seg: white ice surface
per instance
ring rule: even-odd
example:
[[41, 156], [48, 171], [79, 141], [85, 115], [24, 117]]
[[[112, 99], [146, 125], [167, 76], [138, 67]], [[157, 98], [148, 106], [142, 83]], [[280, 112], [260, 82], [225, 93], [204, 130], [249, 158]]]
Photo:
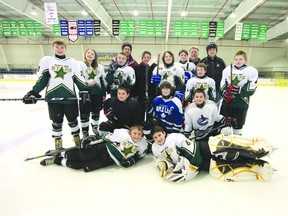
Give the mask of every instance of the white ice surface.
[[[136, 165], [127, 169], [113, 166], [88, 173], [54, 165], [43, 167], [39, 164], [40, 159], [24, 162], [25, 158], [42, 154], [54, 146], [51, 136], [51, 123], [48, 117], [48, 111], [46, 103], [41, 101], [34, 105], [25, 105], [20, 101], [4, 102], [0, 101], [0, 165], [1, 169], [0, 186], [0, 216], [42, 216], [55, 215], [84, 216], [93, 215], [102, 216], [159, 215], [176, 216], [185, 215], [218, 216], [222, 215], [243, 216], [270, 216], [274, 215], [281, 216], [287, 216], [288, 184], [288, 129], [287, 125], [288, 121], [288, 88], [282, 87], [267, 87], [259, 86], [255, 94], [251, 99], [251, 104], [243, 134], [250, 136], [262, 136], [269, 140], [278, 150], [272, 154], [270, 158], [265, 158], [277, 171], [270, 182], [244, 182], [232, 183], [222, 182], [211, 177], [208, 173], [202, 172], [194, 179], [188, 182], [172, 183], [162, 180], [157, 174], [153, 166], [153, 159], [150, 154]], [[30, 82], [0, 82], [0, 98], [22, 98], [24, 94], [30, 90], [34, 83]], [[63, 131], [64, 146], [68, 147], [72, 145], [70, 130], [65, 119]]]

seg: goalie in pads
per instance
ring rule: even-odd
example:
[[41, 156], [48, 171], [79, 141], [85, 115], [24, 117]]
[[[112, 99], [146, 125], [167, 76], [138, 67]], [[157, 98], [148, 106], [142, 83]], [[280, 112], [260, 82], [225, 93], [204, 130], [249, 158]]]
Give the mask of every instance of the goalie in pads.
[[211, 176], [224, 181], [248, 181], [252, 180], [269, 181], [272, 177], [274, 170], [272, 166], [267, 162], [259, 159], [263, 157], [271, 154], [274, 150], [272, 146], [268, 141], [263, 138], [259, 137], [255, 138], [249, 138], [237, 135], [231, 135], [227, 136], [221, 135], [216, 136], [209, 138], [209, 147], [212, 154], [214, 158], [211, 159], [210, 168], [210, 172]]
[[151, 131], [151, 135], [154, 140], [152, 147], [152, 151], [157, 160], [155, 165], [160, 177], [167, 179], [173, 182], [177, 182], [185, 180], [189, 180], [195, 177], [199, 173], [198, 169], [200, 164], [202, 160], [199, 150], [198, 142], [187, 139], [183, 134], [177, 133], [172, 133], [167, 135], [163, 128], [159, 126], [154, 126]]

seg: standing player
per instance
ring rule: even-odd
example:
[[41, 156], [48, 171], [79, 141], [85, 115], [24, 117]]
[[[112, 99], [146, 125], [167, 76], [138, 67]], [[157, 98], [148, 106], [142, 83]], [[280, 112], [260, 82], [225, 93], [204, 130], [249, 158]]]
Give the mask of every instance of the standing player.
[[127, 89], [131, 90], [135, 83], [135, 73], [134, 69], [126, 64], [127, 62], [127, 57], [125, 53], [119, 53], [117, 56], [116, 62], [114, 64], [110, 65], [110, 67], [106, 75], [105, 79], [107, 82], [107, 89], [109, 94], [110, 92], [111, 97], [113, 97], [117, 95], [117, 88], [121, 85], [125, 86]]
[[241, 135], [243, 126], [245, 124], [247, 113], [249, 106], [249, 100], [251, 96], [255, 93], [257, 86], [258, 75], [258, 71], [253, 67], [246, 64], [247, 60], [247, 54], [243, 51], [239, 51], [235, 54], [234, 61], [234, 66], [227, 66], [223, 72], [223, 76], [221, 82], [221, 90], [223, 93], [223, 100], [220, 112], [222, 115], [234, 117], [238, 120], [232, 124], [233, 128], [233, 133], [236, 134]]
[[184, 70], [185, 78], [185, 85], [189, 79], [195, 76], [196, 72], [196, 67], [194, 63], [190, 62], [189, 63], [188, 55], [188, 51], [184, 49], [181, 49], [179, 53], [179, 60], [178, 65]]
[[[65, 53], [66, 51], [66, 43], [62, 40], [55, 40], [51, 46], [55, 53], [55, 56], [46, 56], [41, 59], [39, 63], [39, 68], [37, 73], [38, 79], [32, 90], [27, 93], [23, 98], [23, 103], [27, 104], [36, 103], [37, 99], [41, 97], [40, 92], [46, 87], [45, 97], [46, 97], [48, 104], [49, 116], [52, 121], [52, 137], [54, 138], [56, 151], [58, 149], [62, 149], [62, 127], [64, 115], [66, 116], [75, 144], [78, 145], [80, 140], [79, 136], [80, 130], [78, 124], [77, 118], [79, 114], [77, 100], [48, 100], [52, 98], [76, 98], [75, 83], [80, 91], [85, 90], [83, 94], [80, 92], [82, 96], [82, 101], [85, 102], [90, 97], [87, 97], [87, 90], [84, 78], [81, 76], [78, 62], [72, 58], [66, 57]], [[94, 80], [91, 84], [95, 84]]]
[[90, 112], [92, 117], [91, 123], [94, 134], [98, 134], [98, 127], [100, 112], [102, 108], [103, 100], [106, 96], [106, 90], [105, 88], [106, 82], [104, 79], [105, 74], [104, 73], [104, 69], [102, 65], [98, 64], [97, 52], [93, 49], [87, 49], [84, 56], [84, 62], [80, 62], [80, 69], [86, 81], [94, 80], [97, 84], [90, 88], [90, 97], [91, 103], [85, 103], [81, 100], [79, 101], [80, 109], [80, 116], [83, 138], [89, 136], [89, 126]]
[[158, 86], [162, 83], [162, 82], [167, 81], [172, 85], [175, 95], [174, 96], [178, 97], [181, 102], [184, 98], [185, 82], [185, 78], [184, 71], [180, 66], [175, 63], [174, 54], [170, 51], [165, 51], [162, 57], [162, 59], [163, 63], [159, 65], [159, 72], [157, 68], [156, 67], [153, 71], [153, 75], [150, 82]]
[[99, 126], [99, 133], [100, 135], [104, 135], [110, 132], [114, 132], [114, 129], [121, 128], [128, 128], [136, 124], [140, 124], [140, 114], [139, 103], [134, 99], [130, 97], [130, 93], [129, 89], [126, 88], [120, 85], [117, 91], [117, 97], [112, 97], [108, 99], [104, 102], [104, 113], [109, 121], [102, 122]]
[[126, 129], [115, 129], [115, 131], [103, 137], [103, 143], [92, 145], [90, 143], [96, 140], [96, 136], [90, 136], [82, 140], [80, 149], [73, 149], [59, 154], [54, 157], [45, 159], [40, 162], [41, 165], [45, 166], [53, 164], [53, 163], [75, 169], [82, 169], [86, 172], [88, 172], [105, 167], [111, 165], [115, 164], [122, 167], [129, 167], [133, 165], [145, 156], [147, 148], [147, 142], [142, 137], [142, 126], [136, 125], [131, 127], [130, 131]]
[[199, 63], [196, 68], [197, 72], [195, 73], [197, 73], [195, 77], [193, 77], [187, 82], [185, 92], [185, 100], [186, 104], [191, 103], [192, 103], [195, 90], [198, 89], [202, 89], [204, 90], [206, 95], [208, 96], [205, 98], [214, 101], [215, 101], [216, 98], [215, 81], [211, 78], [207, 76], [206, 77], [207, 66], [203, 63]]

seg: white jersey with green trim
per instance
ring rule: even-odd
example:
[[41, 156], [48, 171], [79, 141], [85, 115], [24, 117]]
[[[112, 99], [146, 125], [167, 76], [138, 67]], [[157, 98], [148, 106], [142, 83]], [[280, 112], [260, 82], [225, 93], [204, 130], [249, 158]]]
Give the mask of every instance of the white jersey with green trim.
[[147, 141], [143, 138], [139, 141], [138, 142], [134, 142], [131, 137], [128, 129], [115, 129], [113, 133], [110, 133], [103, 138], [107, 140], [109, 140], [112, 144], [113, 142], [113, 152], [112, 149], [107, 147], [108, 152], [111, 157], [115, 162], [117, 165], [121, 166], [120, 162], [118, 160], [119, 158], [123, 158], [127, 159], [136, 154], [138, 154], [140, 158], [144, 157], [145, 156], [148, 145]]
[[194, 63], [187, 61], [186, 63], [178, 62], [177, 63], [184, 71], [193, 72], [193, 74], [196, 70], [196, 65]]
[[177, 133], [172, 133], [167, 135], [165, 141], [163, 145], [160, 145], [155, 142], [152, 145], [152, 151], [154, 156], [158, 159], [167, 160], [174, 165], [177, 164], [179, 158], [179, 154], [178, 153], [177, 148], [184, 149], [186, 150], [186, 152], [192, 155], [194, 154], [196, 150], [195, 143], [192, 141], [186, 138], [183, 134]]
[[[105, 75], [104, 68], [101, 64], [98, 64], [98, 66], [96, 69], [96, 70], [90, 66], [87, 66], [83, 61], [79, 61], [80, 71], [86, 82], [89, 81], [93, 80], [96, 81], [96, 85], [92, 87], [93, 90], [99, 93], [101, 93], [102, 89], [103, 88], [106, 87], [107, 83], [105, 79], [104, 80]], [[103, 87], [101, 86], [101, 82], [103, 81], [104, 86]], [[100, 82], [100, 77], [102, 80]]]
[[[172, 87], [176, 89], [177, 90], [181, 89], [180, 88], [179, 86], [175, 86], [175, 82], [174, 77], [177, 77], [178, 79], [181, 83], [178, 84], [183, 85], [184, 85], [185, 78], [184, 74], [184, 70], [176, 63], [174, 63], [171, 67], [167, 68], [163, 63], [159, 65], [159, 71], [158, 69], [159, 75], [163, 76], [162, 77], [160, 84], [159, 82], [159, 86], [160, 86], [162, 82], [167, 81], [172, 85]], [[153, 71], [153, 75], [156, 75], [157, 73], [157, 67], [155, 67]]]
[[185, 91], [185, 101], [192, 102], [193, 100], [193, 96], [196, 89], [202, 89], [205, 91], [206, 99], [209, 100], [213, 100], [213, 102], [216, 98], [216, 90], [215, 81], [211, 78], [207, 76], [203, 77], [199, 77], [195, 76], [188, 80]]
[[[85, 81], [83, 76], [81, 75], [79, 65], [75, 59], [71, 58], [60, 59], [56, 57], [52, 56], [46, 56], [40, 59], [39, 65], [39, 69], [37, 73], [38, 80], [36, 84], [38, 87], [37, 92], [40, 92], [43, 88], [47, 86], [46, 95], [49, 99], [49, 94], [54, 96], [63, 97], [76, 96], [74, 82], [82, 83], [80, 84], [85, 87]], [[46, 74], [49, 73], [49, 75]], [[49, 81], [48, 78], [46, 78], [49, 77]]]

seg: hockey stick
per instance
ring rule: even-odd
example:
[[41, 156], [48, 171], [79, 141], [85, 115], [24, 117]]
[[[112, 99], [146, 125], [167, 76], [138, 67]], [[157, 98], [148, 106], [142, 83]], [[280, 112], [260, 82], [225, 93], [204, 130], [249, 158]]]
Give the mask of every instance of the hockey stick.
[[[158, 54], [157, 57], [157, 67], [156, 74], [159, 75], [159, 66], [160, 58], [160, 54]], [[158, 85], [154, 85], [156, 86], [155, 92], [157, 97], [158, 95]]]
[[[74, 146], [67, 148], [54, 151], [53, 151], [53, 155], [52, 154], [52, 153], [47, 153], [33, 157], [27, 158], [23, 161], [27, 161], [40, 158], [48, 156], [53, 156], [54, 155], [59, 153], [68, 151], [74, 149], [80, 149], [80, 146]], [[98, 139], [100, 140], [93, 141], [89, 144], [92, 145], [98, 144], [104, 142], [104, 140], [102, 139]]]
[[[35, 98], [35, 100], [40, 101], [58, 101], [73, 100], [81, 100], [81, 98], [75, 98], [77, 97], [73, 98], [72, 97], [70, 98], [49, 98], [51, 99], [45, 98]], [[23, 98], [0, 98], [0, 101], [23, 101]]]
[[230, 126], [226, 124], [221, 124], [223, 125], [219, 125], [219, 126], [212, 129], [208, 132], [203, 134], [202, 136], [195, 136], [187, 139], [192, 140], [199, 138], [200, 139], [201, 139], [205, 137], [209, 134], [214, 131], [216, 131], [225, 127]]

